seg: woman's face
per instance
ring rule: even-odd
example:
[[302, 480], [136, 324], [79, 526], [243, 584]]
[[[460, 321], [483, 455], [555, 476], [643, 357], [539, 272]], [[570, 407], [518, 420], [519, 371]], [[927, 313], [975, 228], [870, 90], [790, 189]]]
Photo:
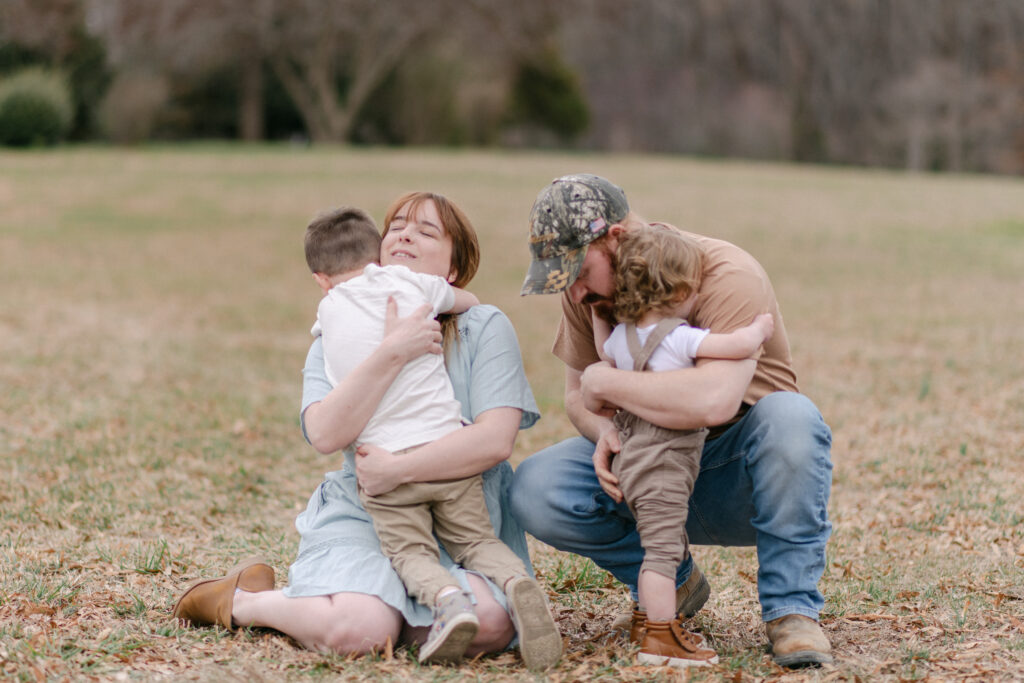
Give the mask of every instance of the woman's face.
[[434, 202], [429, 200], [420, 203], [412, 212], [408, 203], [398, 210], [388, 226], [381, 245], [381, 265], [404, 265], [414, 272], [441, 276], [450, 281], [452, 257], [452, 240], [444, 228]]

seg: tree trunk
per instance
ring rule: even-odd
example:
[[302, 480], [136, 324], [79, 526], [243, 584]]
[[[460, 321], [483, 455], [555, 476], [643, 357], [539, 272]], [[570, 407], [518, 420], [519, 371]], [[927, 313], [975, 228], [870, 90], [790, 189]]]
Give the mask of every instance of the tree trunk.
[[258, 141], [264, 139], [265, 135], [264, 104], [264, 85], [262, 69], [262, 60], [258, 54], [250, 52], [244, 56], [240, 66], [241, 70], [239, 113], [239, 134], [241, 139], [247, 141]]

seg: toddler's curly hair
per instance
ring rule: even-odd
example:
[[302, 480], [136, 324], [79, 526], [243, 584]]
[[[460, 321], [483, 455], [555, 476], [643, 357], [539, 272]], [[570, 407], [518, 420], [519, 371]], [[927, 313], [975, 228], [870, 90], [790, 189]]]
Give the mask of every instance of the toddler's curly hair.
[[681, 303], [699, 289], [704, 261], [704, 248], [695, 240], [672, 228], [661, 226], [650, 226], [625, 232], [619, 238], [618, 260], [615, 271], [614, 314], [618, 321], [636, 323], [650, 310], [668, 310]]

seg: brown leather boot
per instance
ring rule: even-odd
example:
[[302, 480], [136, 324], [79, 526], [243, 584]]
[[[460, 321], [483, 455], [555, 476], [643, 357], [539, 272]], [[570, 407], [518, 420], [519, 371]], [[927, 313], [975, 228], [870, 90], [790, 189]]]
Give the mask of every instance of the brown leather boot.
[[704, 647], [700, 637], [684, 629], [681, 617], [672, 621], [662, 622], [645, 621], [644, 632], [637, 658], [638, 662], [657, 665], [666, 665], [678, 668], [684, 668], [692, 666], [706, 666], [717, 664], [719, 660], [714, 651]]
[[632, 612], [629, 633], [629, 644], [639, 645], [642, 641], [644, 633], [644, 629], [647, 619], [646, 612], [635, 608]]
[[[708, 599], [710, 594], [710, 588], [707, 580], [694, 560], [691, 573], [686, 582], [676, 589], [676, 610], [680, 616], [688, 618], [693, 616], [701, 609]], [[638, 605], [634, 601], [632, 614], [624, 613], [620, 614], [613, 619], [611, 626], [612, 631], [628, 631], [631, 644], [640, 642], [634, 639], [634, 627], [639, 609]]]
[[782, 667], [793, 667], [827, 664], [833, 663], [830, 643], [816, 620], [801, 615], [791, 614], [766, 623], [766, 633], [772, 645], [773, 660]]
[[275, 584], [274, 569], [260, 558], [253, 557], [242, 561], [227, 575], [220, 578], [200, 580], [190, 586], [175, 605], [173, 616], [185, 626], [194, 625], [219, 625], [231, 630], [235, 630], [231, 617], [235, 588], [253, 592], [272, 590]]

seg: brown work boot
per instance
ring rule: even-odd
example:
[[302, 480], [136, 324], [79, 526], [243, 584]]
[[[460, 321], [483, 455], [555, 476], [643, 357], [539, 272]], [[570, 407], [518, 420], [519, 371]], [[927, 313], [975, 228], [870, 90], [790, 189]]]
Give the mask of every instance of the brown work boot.
[[[708, 599], [710, 594], [710, 587], [705, 577], [695, 562], [693, 562], [692, 569], [687, 581], [676, 590], [676, 608], [677, 614], [686, 618], [692, 617], [701, 609]], [[624, 613], [617, 616], [612, 622], [611, 627], [613, 631], [628, 631], [630, 642], [637, 643], [634, 633], [638, 619], [642, 622], [646, 618], [646, 614], [640, 611], [637, 604], [633, 603], [633, 613]]]
[[693, 562], [691, 572], [686, 582], [676, 590], [676, 610], [679, 615], [688, 618], [693, 617], [704, 605], [710, 596], [710, 587], [705, 577], [695, 562]]
[[238, 564], [228, 575], [219, 578], [200, 580], [192, 584], [178, 601], [172, 615], [184, 625], [220, 625], [230, 630], [234, 630], [231, 616], [235, 589], [256, 592], [273, 590], [275, 583], [274, 569], [260, 558], [250, 558]]
[[643, 629], [643, 634], [637, 659], [639, 663], [671, 666], [677, 668], [684, 668], [692, 666], [708, 666], [718, 663], [718, 657], [713, 650], [707, 649], [699, 636], [684, 629], [682, 625], [682, 619], [677, 617], [674, 621], [658, 622], [646, 620]]
[[782, 667], [798, 667], [833, 663], [830, 644], [817, 621], [802, 615], [790, 614], [765, 623], [768, 638], [772, 645], [773, 660]]

